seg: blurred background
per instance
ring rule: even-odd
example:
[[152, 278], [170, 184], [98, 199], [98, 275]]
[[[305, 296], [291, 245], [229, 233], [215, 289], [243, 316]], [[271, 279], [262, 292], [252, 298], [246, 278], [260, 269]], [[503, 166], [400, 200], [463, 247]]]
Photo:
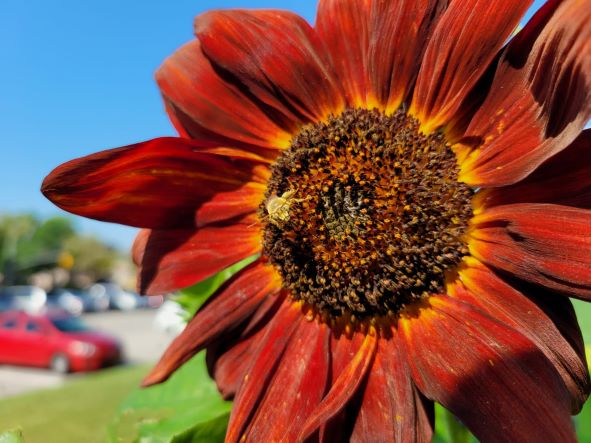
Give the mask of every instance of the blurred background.
[[[163, 110], [153, 74], [163, 59], [192, 38], [193, 17], [206, 10], [217, 8], [289, 8], [313, 22], [317, 3], [309, 0], [295, 3], [282, 0], [142, 0], [5, 0], [0, 17], [0, 50], [2, 54], [0, 120], [2, 171], [0, 175], [0, 431], [20, 427], [28, 443], [116, 441], [166, 442], [184, 433], [187, 426], [200, 421], [217, 424], [222, 433], [230, 405], [218, 399], [200, 359], [165, 386], [138, 393], [136, 389], [142, 377], [184, 325], [186, 318], [228, 274], [212, 279], [182, 295], [166, 294], [148, 299], [135, 294], [135, 270], [128, 253], [135, 234], [135, 229], [68, 216], [43, 198], [39, 191], [41, 181], [54, 167], [73, 158], [106, 149], [175, 133]], [[591, 309], [577, 303], [587, 342], [591, 344]], [[195, 406], [195, 396], [211, 396], [205, 411]], [[527, 16], [544, 3], [538, 0]]]

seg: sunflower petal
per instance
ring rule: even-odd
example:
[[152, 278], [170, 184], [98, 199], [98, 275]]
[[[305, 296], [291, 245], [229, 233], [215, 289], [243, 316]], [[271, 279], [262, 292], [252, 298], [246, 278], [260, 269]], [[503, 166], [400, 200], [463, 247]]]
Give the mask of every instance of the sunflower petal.
[[403, 318], [399, 324], [400, 335], [414, 380], [420, 390], [429, 398], [440, 403], [461, 419], [481, 442], [543, 441], [576, 442], [574, 428], [569, 414], [570, 406], [569, 396], [553, 366], [532, 342], [515, 330], [492, 319], [481, 311], [450, 297], [431, 297], [429, 307], [421, 309], [416, 316]]
[[280, 113], [290, 121], [305, 123], [321, 119], [330, 113], [342, 109], [344, 104], [342, 96], [314, 29], [304, 20], [291, 12], [271, 10], [229, 10], [208, 12], [196, 18], [195, 32], [201, 43], [203, 51], [216, 70], [222, 71], [228, 80], [247, 90], [263, 104]]
[[369, 63], [371, 76], [370, 80], [379, 103], [383, 103], [389, 111], [394, 111], [404, 102], [410, 100], [421, 62], [429, 41], [440, 18], [447, 8], [448, 1], [434, 0], [400, 0], [398, 1], [373, 1], [372, 20], [372, 34]]
[[[321, 402], [308, 416], [300, 431], [297, 441], [303, 441], [312, 435], [326, 422], [340, 412], [355, 393], [366, 377], [376, 352], [377, 340], [375, 333], [367, 333], [364, 338], [362, 333], [356, 333], [353, 340], [349, 341], [347, 337], [341, 336], [339, 340], [339, 352], [348, 353], [353, 349], [357, 349], [351, 360], [335, 379], [328, 393]], [[335, 359], [339, 359], [338, 355]]]
[[320, 402], [325, 391], [329, 369], [329, 351], [328, 346], [330, 335], [330, 331], [326, 325], [315, 321], [309, 321], [302, 318], [279, 363], [274, 371], [273, 379], [269, 384], [246, 432], [246, 441], [264, 442], [281, 441], [295, 441], [299, 431], [309, 412]]
[[420, 120], [425, 131], [429, 132], [449, 122], [495, 57], [498, 51], [517, 26], [522, 16], [532, 2], [531, 0], [477, 0], [473, 1], [453, 1], [438, 22], [427, 47], [418, 76], [410, 112]]
[[473, 141], [464, 143], [475, 149], [462, 165], [461, 179], [474, 186], [491, 187], [512, 184], [527, 176], [538, 166], [550, 157], [568, 146], [577, 136], [591, 116], [591, 9], [591, 0], [567, 0], [548, 2], [517, 37], [512, 41], [502, 57], [487, 99], [474, 117], [465, 134], [465, 139]]
[[591, 300], [591, 211], [563, 206], [544, 204], [513, 204], [488, 209], [474, 218], [469, 245], [471, 253], [483, 263], [526, 281], [558, 291], [570, 296]]
[[525, 179], [512, 186], [487, 189], [479, 193], [477, 207], [490, 207], [515, 203], [549, 203], [591, 209], [591, 129], [582, 132], [576, 140], [568, 147], [548, 160]]
[[101, 152], [68, 162], [55, 169], [43, 182], [42, 191], [46, 197], [64, 210], [86, 217], [140, 227], [158, 229], [185, 228], [199, 226], [256, 212], [258, 206], [264, 197], [266, 181], [270, 173], [267, 166], [251, 158], [238, 158], [235, 151], [232, 155], [205, 152], [210, 146], [199, 142], [176, 138], [159, 138], [142, 143]]
[[344, 88], [349, 106], [365, 107], [372, 94], [368, 62], [371, 31], [371, 16], [372, 0], [355, 1], [351, 0], [320, 0], [318, 6], [318, 10], [315, 27], [321, 40], [326, 46], [328, 53], [337, 75]]
[[171, 106], [171, 110], [182, 122], [187, 116], [194, 122], [184, 128], [194, 137], [200, 135], [195, 133], [195, 128], [201, 127], [230, 140], [267, 148], [275, 151], [289, 141], [291, 134], [296, 128], [295, 122], [282, 121], [279, 114], [275, 115], [272, 109], [266, 108], [232, 84], [216, 71], [203, 53], [199, 41], [195, 40], [183, 46], [163, 63], [155, 76], [166, 102]]
[[160, 383], [167, 379], [173, 372], [226, 331], [239, 325], [255, 311], [267, 297], [280, 290], [280, 286], [273, 268], [264, 264], [259, 260], [245, 268], [224, 284], [196, 314], [183, 331], [167, 349], [160, 360], [143, 382], [144, 386]]
[[372, 0], [357, 1], [353, 0], [320, 0], [318, 8], [316, 29], [327, 50], [337, 74], [345, 90], [349, 106], [370, 108], [374, 106], [396, 110], [409, 95], [414, 84], [423, 53], [435, 24], [446, 7], [446, 2], [431, 0], [376, 1]]
[[362, 401], [351, 438], [351, 442], [404, 442], [408, 441], [419, 442], [430, 442], [433, 434], [432, 411], [433, 404], [425, 405], [420, 395], [416, 391], [412, 383], [410, 372], [399, 344], [398, 336], [380, 338], [375, 359], [368, 373], [367, 382], [363, 389]]
[[248, 369], [257, 348], [266, 331], [265, 326], [269, 323], [284, 299], [284, 294], [271, 297], [266, 297], [261, 304], [252, 315], [247, 324], [222, 335], [217, 339], [215, 343], [207, 347], [207, 356], [206, 360], [209, 372], [216, 382], [219, 391], [225, 399], [232, 399], [236, 393]]
[[252, 359], [252, 363], [244, 377], [243, 381], [236, 396], [229, 423], [225, 442], [230, 443], [240, 441], [258, 406], [265, 391], [272, 379], [273, 373], [287, 346], [291, 339], [296, 328], [303, 319], [301, 309], [299, 305], [286, 300], [280, 308], [270, 324], [265, 328], [266, 332], [254, 354], [258, 356]]
[[[460, 270], [460, 278], [463, 288], [457, 288], [454, 294], [457, 298], [481, 309], [496, 319], [513, 328], [532, 341], [544, 354], [557, 370], [571, 394], [572, 402], [571, 412], [575, 414], [580, 411], [591, 389], [582, 336], [579, 328], [575, 326], [575, 333], [565, 337], [556, 324], [563, 316], [569, 319], [568, 312], [573, 310], [568, 298], [552, 299], [553, 309], [546, 313], [541, 306], [543, 300], [539, 290], [529, 295], [520, 292], [502, 280], [484, 265], [477, 263]], [[573, 346], [568, 339], [575, 341]], [[576, 320], [572, 323], [577, 326]]]
[[260, 253], [261, 248], [259, 228], [256, 219], [246, 218], [225, 226], [208, 226], [195, 230], [143, 230], [136, 238], [133, 248], [135, 262], [140, 263], [138, 271], [138, 290], [141, 294], [156, 295], [170, 292], [193, 285], [244, 259]]

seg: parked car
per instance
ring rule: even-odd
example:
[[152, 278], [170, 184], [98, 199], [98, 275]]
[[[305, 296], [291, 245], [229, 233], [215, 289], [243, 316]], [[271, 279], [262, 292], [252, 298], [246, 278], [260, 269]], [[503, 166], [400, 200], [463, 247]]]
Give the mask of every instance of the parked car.
[[7, 309], [23, 310], [29, 312], [39, 312], [45, 308], [47, 300], [47, 293], [41, 288], [34, 286], [8, 286], [0, 289], [0, 299], [5, 300], [1, 304], [5, 305]]
[[84, 312], [103, 312], [108, 310], [110, 304], [108, 295], [104, 289], [94, 284], [90, 289], [83, 291], [79, 291], [78, 293], [83, 303], [83, 308]]
[[114, 283], [95, 283], [89, 290], [90, 292], [98, 295], [103, 294], [109, 299], [109, 306], [111, 309], [127, 311], [135, 309], [138, 307], [138, 300], [136, 294], [125, 291], [118, 285]]
[[0, 312], [11, 310], [14, 310], [16, 307], [16, 303], [13, 296], [5, 291], [4, 288], [0, 288]]
[[137, 299], [137, 307], [147, 309], [156, 309], [161, 307], [165, 301], [165, 297], [161, 295], [143, 296], [136, 294], [134, 294]]
[[47, 294], [47, 308], [62, 309], [72, 315], [78, 316], [81, 315], [84, 309], [84, 304], [81, 296], [79, 292], [73, 289], [57, 288]]
[[64, 312], [51, 312], [43, 314], [32, 314], [20, 311], [9, 311], [0, 314], [0, 363], [42, 367], [48, 367], [59, 373], [96, 370], [100, 368], [117, 364], [121, 362], [122, 356], [121, 346], [116, 339], [106, 334], [92, 330], [79, 318], [70, 315]]

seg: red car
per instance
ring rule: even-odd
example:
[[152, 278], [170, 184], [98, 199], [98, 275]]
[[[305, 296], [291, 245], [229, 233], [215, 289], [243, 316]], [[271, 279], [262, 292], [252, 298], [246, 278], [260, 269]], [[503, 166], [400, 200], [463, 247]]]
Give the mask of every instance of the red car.
[[81, 371], [89, 371], [116, 364], [121, 361], [121, 349], [117, 340], [105, 334], [90, 330], [82, 320], [64, 313], [51, 313], [34, 315], [23, 312], [12, 311], [0, 313], [0, 363], [7, 364], [47, 367], [61, 373]]

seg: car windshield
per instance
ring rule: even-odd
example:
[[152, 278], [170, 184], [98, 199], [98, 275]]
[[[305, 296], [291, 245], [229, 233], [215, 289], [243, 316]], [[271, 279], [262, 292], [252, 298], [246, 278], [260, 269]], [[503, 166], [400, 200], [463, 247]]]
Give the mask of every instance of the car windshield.
[[80, 332], [89, 331], [90, 329], [81, 319], [73, 317], [65, 317], [61, 318], [57, 318], [51, 319], [51, 321], [55, 327], [59, 330], [63, 332]]

